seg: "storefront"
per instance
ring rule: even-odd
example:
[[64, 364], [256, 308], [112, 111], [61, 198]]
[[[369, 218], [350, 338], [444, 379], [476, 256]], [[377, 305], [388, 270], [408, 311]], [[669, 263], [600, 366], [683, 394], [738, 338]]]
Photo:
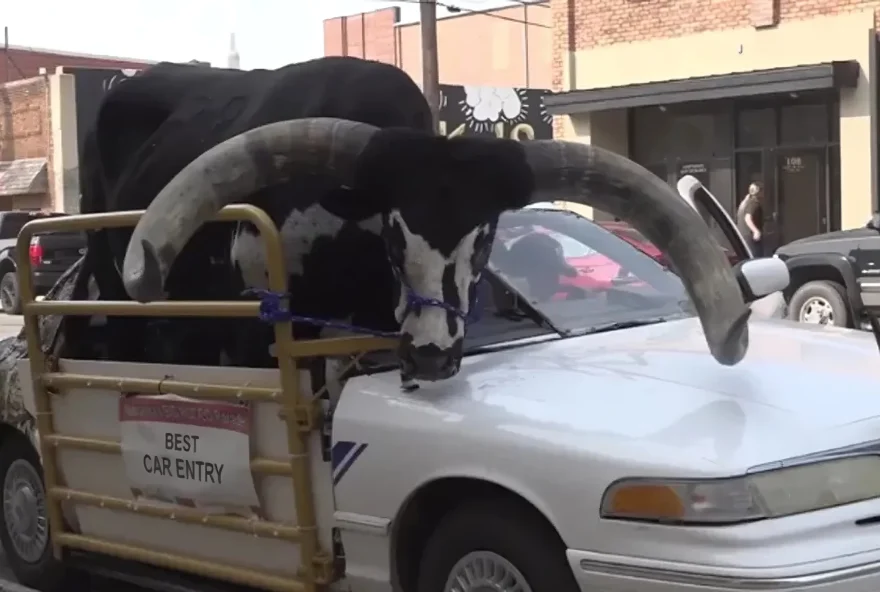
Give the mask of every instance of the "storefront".
[[835, 93], [796, 94], [791, 93], [782, 96], [634, 108], [630, 113], [630, 156], [673, 185], [684, 175], [693, 175], [702, 181], [732, 214], [752, 183], [757, 183], [762, 189], [765, 217], [765, 245], [770, 248], [810, 235], [840, 228], [840, 196], [839, 103]]
[[[604, 147], [628, 156], [673, 185], [685, 173], [700, 178], [732, 214], [752, 181], [763, 187], [765, 249], [820, 232], [864, 225], [878, 204], [878, 53], [874, 8], [799, 18], [786, 12], [769, 26], [745, 22], [708, 24], [719, 29], [682, 35], [672, 28], [655, 38], [640, 41], [636, 30], [630, 38], [570, 49], [561, 63], [562, 90], [544, 100], [550, 113], [558, 117], [556, 131], [559, 136]], [[616, 9], [629, 19], [629, 8]]]

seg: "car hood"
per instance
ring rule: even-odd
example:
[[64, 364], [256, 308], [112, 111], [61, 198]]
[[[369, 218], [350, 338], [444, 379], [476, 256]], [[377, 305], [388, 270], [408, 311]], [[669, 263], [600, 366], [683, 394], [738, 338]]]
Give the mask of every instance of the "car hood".
[[[837, 250], [848, 251], [849, 247], [845, 244], [849, 241], [872, 237], [880, 236], [877, 230], [866, 228], [856, 228], [819, 234], [799, 239], [786, 244], [779, 248], [776, 252], [782, 255], [798, 254], [804, 252], [817, 252], [819, 247], [824, 250], [833, 251]], [[837, 242], [840, 246], [836, 247]]]
[[[485, 424], [487, 433], [513, 429], [519, 438], [533, 439], [536, 445], [548, 445], [625, 457], [658, 467], [692, 468], [695, 474], [733, 474], [761, 464], [880, 439], [880, 403], [875, 372], [880, 356], [872, 334], [836, 328], [815, 327], [781, 321], [751, 321], [750, 348], [745, 360], [733, 367], [720, 366], [709, 354], [697, 319], [684, 320], [541, 343], [468, 357], [457, 378], [423, 387], [421, 396]], [[380, 388], [386, 393], [399, 390], [399, 380], [394, 374], [368, 378], [389, 383]]]

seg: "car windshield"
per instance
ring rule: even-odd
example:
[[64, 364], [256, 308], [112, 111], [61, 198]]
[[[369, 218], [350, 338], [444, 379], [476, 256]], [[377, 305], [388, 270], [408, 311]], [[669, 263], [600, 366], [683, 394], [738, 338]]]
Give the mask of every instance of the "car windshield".
[[545, 334], [566, 336], [625, 327], [693, 315], [694, 311], [681, 280], [654, 258], [631, 243], [639, 234], [623, 239], [618, 234], [575, 213], [557, 209], [528, 209], [502, 214], [487, 272], [478, 289], [477, 307], [479, 320], [469, 328], [466, 347], [470, 349], [520, 338]]

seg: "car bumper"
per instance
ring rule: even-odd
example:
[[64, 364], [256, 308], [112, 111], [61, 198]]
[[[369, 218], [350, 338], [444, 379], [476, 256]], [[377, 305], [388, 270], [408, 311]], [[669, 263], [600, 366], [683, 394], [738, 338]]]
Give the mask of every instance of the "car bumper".
[[574, 550], [569, 550], [566, 555], [582, 592], [681, 592], [685, 590], [693, 592], [773, 591], [802, 592], [880, 592], [880, 559], [867, 563], [821, 570], [814, 566], [800, 564], [789, 569], [775, 570], [771, 573], [766, 570], [722, 569], [704, 565], [692, 565], [637, 559], [633, 559], [631, 563], [622, 563], [618, 557], [612, 561], [597, 553]]
[[64, 271], [42, 271], [33, 273], [33, 281], [34, 289], [38, 295], [43, 295], [56, 284], [59, 278], [63, 275]]

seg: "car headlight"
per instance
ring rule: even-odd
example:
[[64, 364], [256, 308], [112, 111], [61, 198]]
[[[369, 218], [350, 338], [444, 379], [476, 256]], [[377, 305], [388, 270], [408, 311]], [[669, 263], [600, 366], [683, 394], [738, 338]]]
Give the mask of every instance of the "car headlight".
[[686, 524], [727, 524], [782, 517], [880, 497], [880, 456], [859, 456], [752, 473], [741, 477], [717, 479], [688, 479], [644, 478], [622, 479], [612, 484], [603, 495], [601, 514], [603, 518]]

